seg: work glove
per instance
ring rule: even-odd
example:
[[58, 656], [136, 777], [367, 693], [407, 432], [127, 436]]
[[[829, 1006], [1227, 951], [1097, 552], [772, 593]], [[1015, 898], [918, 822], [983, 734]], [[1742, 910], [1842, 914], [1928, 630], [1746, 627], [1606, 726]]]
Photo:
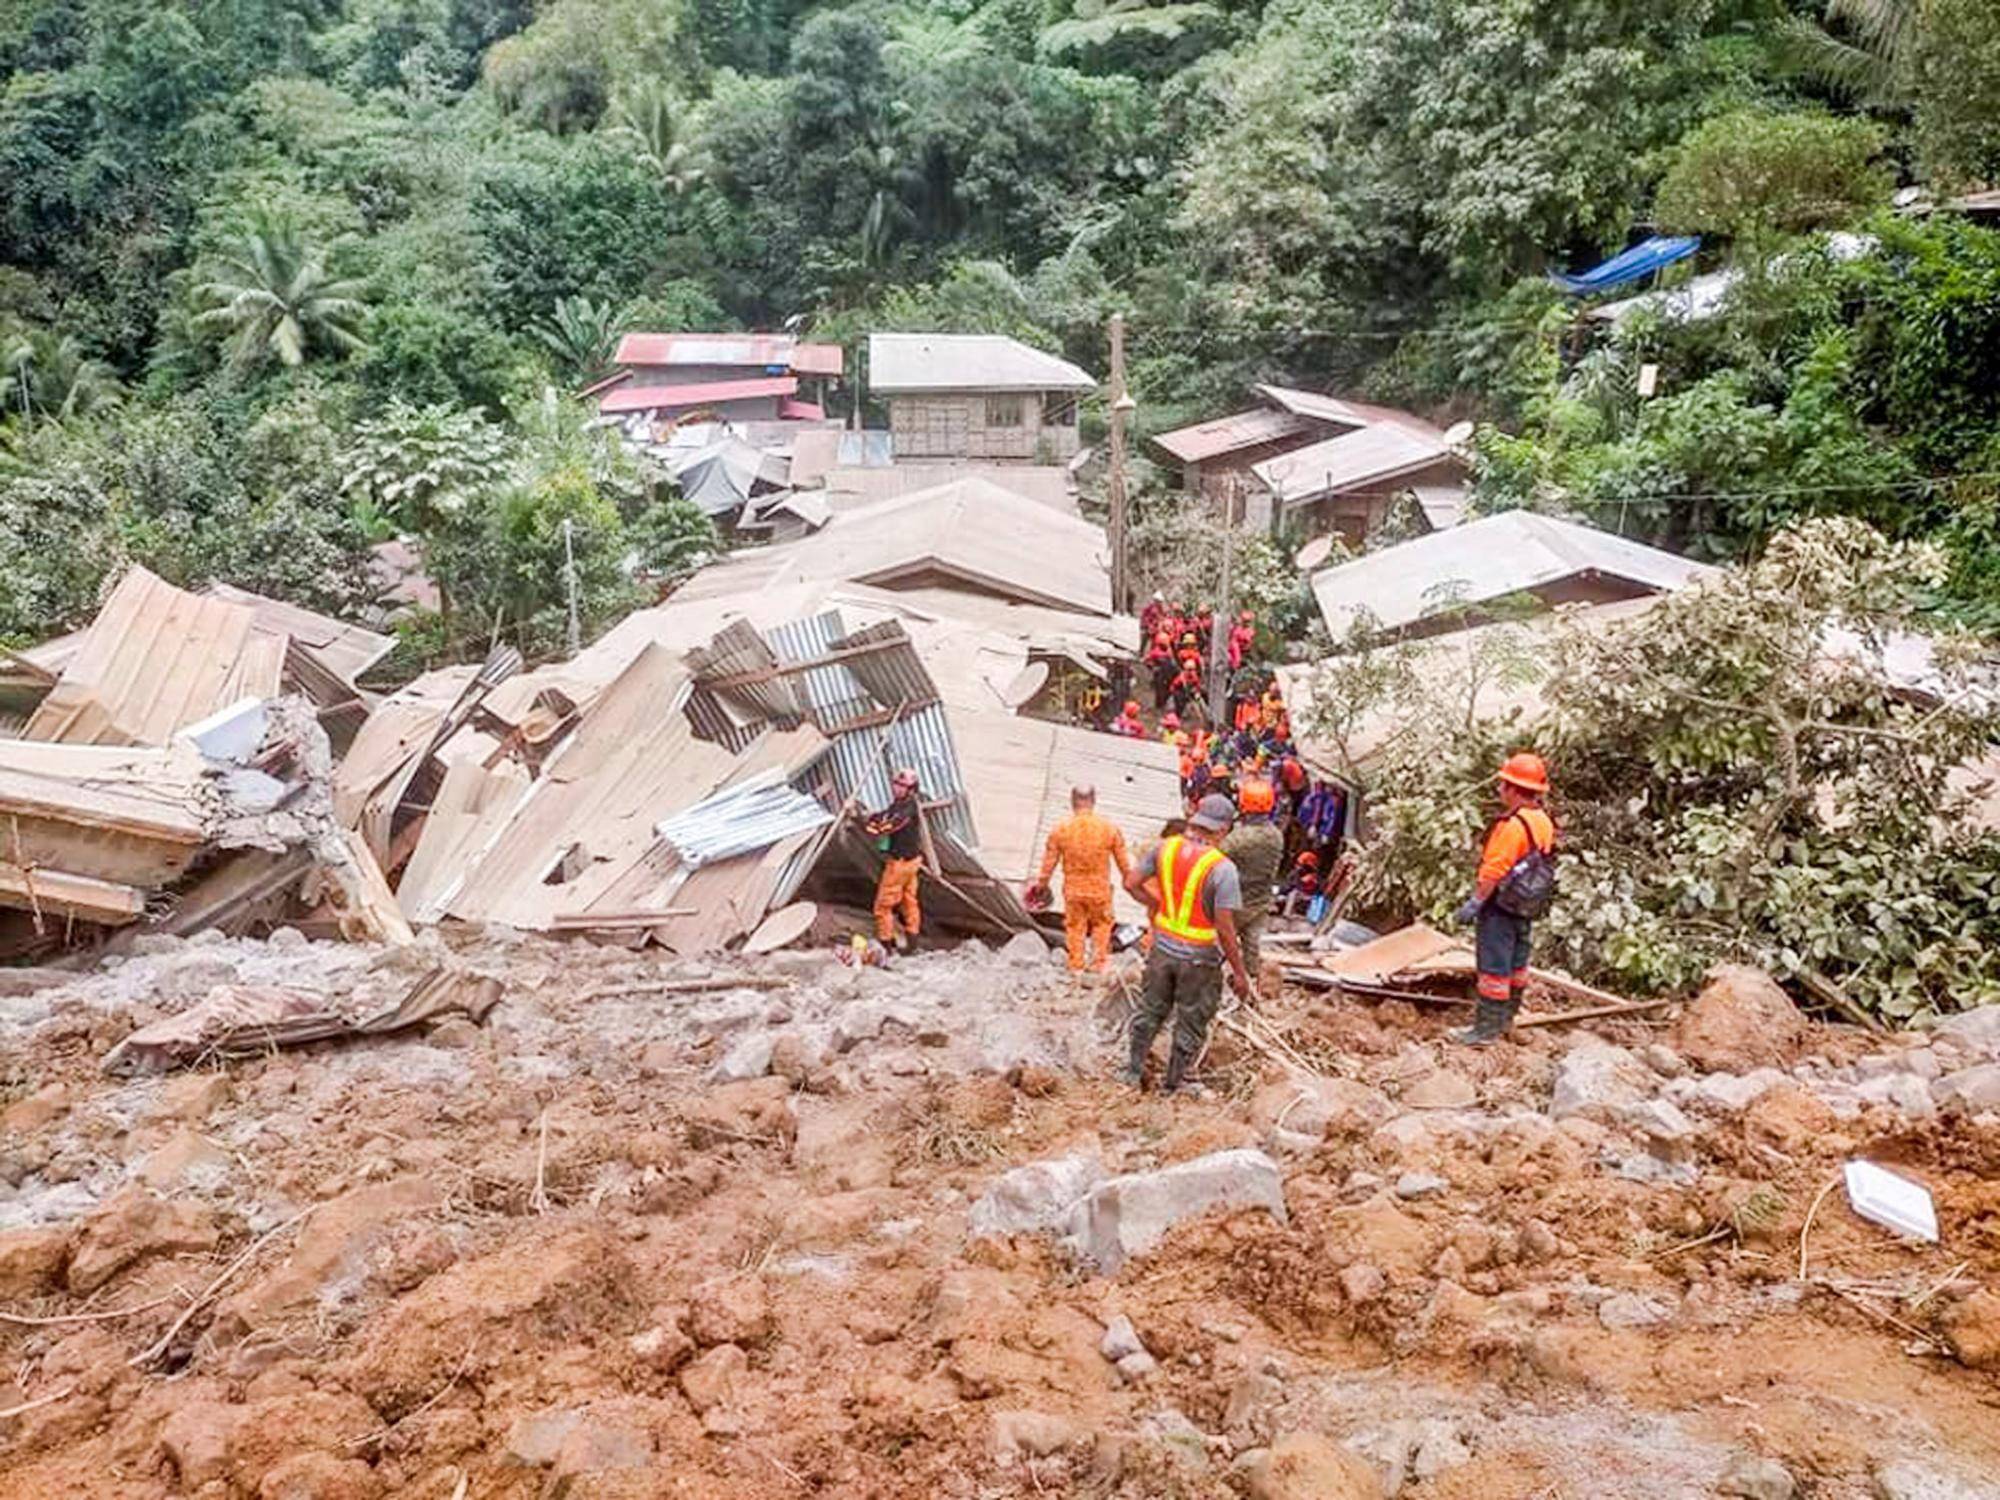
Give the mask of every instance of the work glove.
[[1468, 898], [1454, 913], [1455, 920], [1462, 925], [1475, 923], [1483, 905], [1477, 896]]

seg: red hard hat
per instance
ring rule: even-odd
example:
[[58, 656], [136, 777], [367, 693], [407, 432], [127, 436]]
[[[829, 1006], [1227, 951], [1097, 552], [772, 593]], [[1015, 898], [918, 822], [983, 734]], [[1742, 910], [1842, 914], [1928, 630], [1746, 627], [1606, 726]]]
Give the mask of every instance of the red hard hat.
[[1546, 765], [1540, 757], [1528, 752], [1517, 752], [1508, 758], [1498, 773], [1498, 779], [1521, 789], [1544, 795], [1549, 789]]
[[1137, 716], [1140, 712], [1140, 703], [1136, 700], [1125, 700], [1122, 711], [1125, 716]]
[[1180, 720], [1176, 713], [1169, 711], [1162, 716], [1160, 721], [1162, 728], [1179, 728]]
[[1306, 850], [1299, 855], [1297, 863], [1301, 868], [1317, 868], [1319, 861], [1317, 853], [1311, 850]]

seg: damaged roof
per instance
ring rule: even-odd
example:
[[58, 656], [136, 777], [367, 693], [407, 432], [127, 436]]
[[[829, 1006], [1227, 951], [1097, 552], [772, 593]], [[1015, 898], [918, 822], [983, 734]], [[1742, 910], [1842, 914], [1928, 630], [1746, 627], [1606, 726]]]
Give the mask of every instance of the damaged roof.
[[1346, 636], [1364, 616], [1382, 631], [1399, 629], [1426, 618], [1575, 579], [1609, 579], [1638, 594], [1675, 589], [1713, 570], [1689, 559], [1573, 521], [1516, 509], [1382, 549], [1316, 573], [1311, 584], [1328, 627], [1336, 639]]
[[675, 597], [692, 599], [802, 583], [861, 582], [884, 588], [944, 586], [1020, 602], [1102, 616], [1111, 615], [1107, 542], [1104, 529], [1079, 517], [1065, 514], [983, 479], [969, 477], [833, 515], [824, 528], [800, 541], [737, 553], [699, 574]]
[[1253, 465], [1251, 471], [1283, 503], [1300, 503], [1349, 491], [1379, 488], [1453, 457], [1437, 429], [1426, 430], [1412, 421], [1383, 421], [1342, 433]]
[[268, 698], [278, 694], [283, 673], [285, 639], [258, 630], [255, 609], [221, 598], [198, 596], [172, 586], [140, 566], [126, 572], [62, 669], [60, 679], [27, 721], [24, 738], [76, 744], [162, 744], [178, 729], [244, 697]]

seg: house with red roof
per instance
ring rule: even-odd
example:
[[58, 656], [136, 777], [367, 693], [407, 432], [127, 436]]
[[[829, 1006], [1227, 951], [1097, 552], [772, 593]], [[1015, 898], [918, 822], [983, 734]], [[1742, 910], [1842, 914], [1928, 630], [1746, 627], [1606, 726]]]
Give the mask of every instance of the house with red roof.
[[662, 423], [698, 420], [824, 422], [826, 394], [837, 388], [844, 370], [843, 352], [839, 345], [808, 343], [788, 334], [744, 333], [628, 333], [620, 341], [614, 356], [617, 372], [587, 390], [603, 416], [625, 419], [641, 414]]

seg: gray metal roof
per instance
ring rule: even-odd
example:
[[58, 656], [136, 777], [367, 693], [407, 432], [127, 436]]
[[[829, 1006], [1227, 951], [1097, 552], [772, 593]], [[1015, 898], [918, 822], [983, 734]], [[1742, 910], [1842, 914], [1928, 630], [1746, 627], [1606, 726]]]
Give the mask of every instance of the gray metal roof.
[[1368, 554], [1317, 573], [1311, 583], [1327, 625], [1337, 640], [1347, 633], [1365, 611], [1380, 629], [1394, 630], [1437, 612], [1491, 601], [1584, 574], [1622, 579], [1654, 591], [1669, 591], [1713, 570], [1687, 559], [1580, 523], [1517, 509], [1476, 520]]
[[948, 391], [1092, 391], [1097, 380], [1074, 364], [1002, 335], [877, 333], [869, 336], [869, 390], [880, 396]]

